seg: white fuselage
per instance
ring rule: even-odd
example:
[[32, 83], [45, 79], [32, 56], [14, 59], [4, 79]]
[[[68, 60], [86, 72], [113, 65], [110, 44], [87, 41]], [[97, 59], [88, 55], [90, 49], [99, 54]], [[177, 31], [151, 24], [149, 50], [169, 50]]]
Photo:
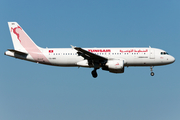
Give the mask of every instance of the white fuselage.
[[[84, 48], [84, 49], [93, 53], [97, 55], [102, 56], [108, 59], [109, 60], [113, 59], [124, 60], [124, 65], [127, 66], [156, 66], [169, 64], [173, 62], [174, 62], [175, 58], [170, 55], [166, 54], [160, 54], [166, 51], [163, 51], [163, 50], [155, 48]], [[39, 57], [35, 60], [32, 58], [30, 54], [28, 54], [25, 58], [22, 56], [21, 55], [21, 59], [29, 60], [35, 62], [41, 63], [44, 64], [48, 64], [56, 66], [73, 66], [86, 67], [90, 67], [92, 66], [87, 66], [87, 64], [76, 64], [84, 60], [84, 58], [80, 56], [79, 57], [76, 50], [71, 48], [50, 48], [42, 49], [41, 47], [41, 51], [44, 55], [49, 61], [51, 63], [47, 63], [47, 62], [42, 59], [44, 58]], [[6, 56], [7, 55], [14, 57], [14, 55], [13, 53], [9, 53], [9, 55], [7, 50]]]

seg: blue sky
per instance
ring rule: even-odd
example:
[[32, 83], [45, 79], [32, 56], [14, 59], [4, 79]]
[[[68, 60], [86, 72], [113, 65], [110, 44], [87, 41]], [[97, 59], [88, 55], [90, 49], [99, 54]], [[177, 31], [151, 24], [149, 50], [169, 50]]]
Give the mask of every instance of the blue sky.
[[[68, 120], [122, 120], [180, 120], [180, 82], [179, 71], [180, 65], [179, 61], [180, 29], [180, 1], [176, 0], [146, 0], [121, 0], [100, 0], [96, 1], [90, 0], [72, 0], [68, 1], [62, 0], [57, 1], [53, 0], [49, 1], [45, 0], [28, 1], [20, 0], [2, 0], [0, 6], [0, 38], [1, 42], [0, 47], [1, 54], [0, 55], [0, 119], [3, 120]], [[93, 69], [81, 68], [75, 68], [55, 67], [38, 64], [12, 58], [4, 55], [5, 51], [13, 46], [7, 23], [9, 21], [17, 21], [33, 40], [37, 44], [42, 47], [62, 47], [66, 48], [72, 45], [83, 47], [147, 47], [149, 46], [165, 50], [176, 58], [175, 63], [166, 66], [154, 67], [155, 77], [150, 77], [150, 67], [133, 67], [125, 68], [125, 73], [121, 74], [113, 74], [106, 71], [98, 70], [99, 75], [97, 79], [92, 78], [90, 73]]]

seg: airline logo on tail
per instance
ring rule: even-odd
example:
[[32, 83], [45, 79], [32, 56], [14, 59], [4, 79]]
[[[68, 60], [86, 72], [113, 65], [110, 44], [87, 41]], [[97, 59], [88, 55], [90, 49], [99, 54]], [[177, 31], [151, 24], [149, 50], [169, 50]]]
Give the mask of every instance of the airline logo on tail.
[[16, 28], [17, 30], [18, 28], [22, 30], [23, 29], [19, 26], [14, 28], [11, 27], [11, 32], [13, 32], [16, 36], [17, 34], [17, 38], [21, 43], [20, 37], [19, 39], [20, 35], [19, 37], [19, 33], [16, 32]]

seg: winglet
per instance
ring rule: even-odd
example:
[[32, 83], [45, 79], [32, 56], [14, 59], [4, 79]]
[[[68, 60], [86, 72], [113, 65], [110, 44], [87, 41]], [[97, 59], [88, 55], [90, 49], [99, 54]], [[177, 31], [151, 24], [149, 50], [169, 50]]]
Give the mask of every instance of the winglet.
[[74, 50], [76, 46], [70, 45]]

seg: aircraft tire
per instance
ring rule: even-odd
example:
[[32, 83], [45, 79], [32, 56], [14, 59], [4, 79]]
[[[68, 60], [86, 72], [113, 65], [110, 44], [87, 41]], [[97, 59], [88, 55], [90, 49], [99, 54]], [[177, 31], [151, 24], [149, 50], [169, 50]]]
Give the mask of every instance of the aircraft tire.
[[151, 72], [151, 76], [154, 76], [154, 72]]
[[96, 78], [98, 75], [96, 71], [97, 70], [94, 70], [91, 72], [93, 77]]

